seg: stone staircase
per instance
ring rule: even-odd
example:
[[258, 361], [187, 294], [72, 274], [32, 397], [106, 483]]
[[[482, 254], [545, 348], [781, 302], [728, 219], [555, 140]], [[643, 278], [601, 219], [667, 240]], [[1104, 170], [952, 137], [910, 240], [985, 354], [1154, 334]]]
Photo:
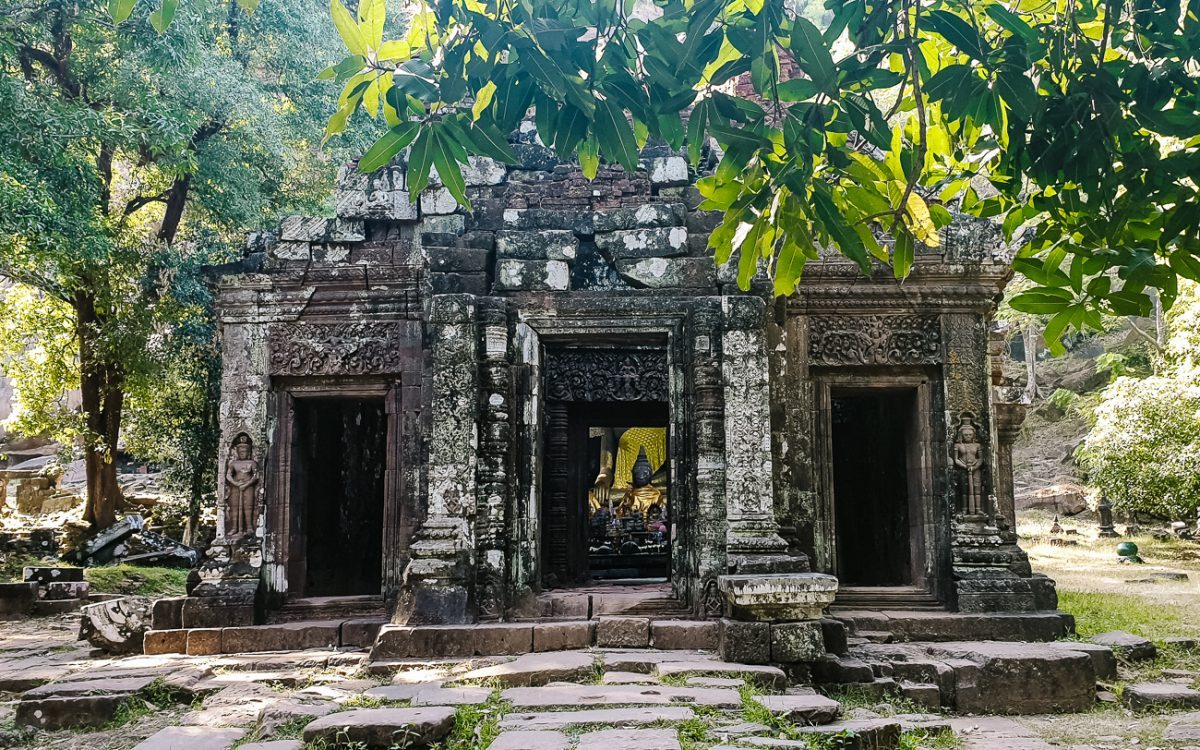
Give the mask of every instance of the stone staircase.
[[339, 596], [337, 597], [309, 597], [289, 600], [279, 609], [268, 612], [268, 624], [291, 623], [310, 621], [342, 620], [371, 618], [386, 619], [386, 607], [381, 596]]

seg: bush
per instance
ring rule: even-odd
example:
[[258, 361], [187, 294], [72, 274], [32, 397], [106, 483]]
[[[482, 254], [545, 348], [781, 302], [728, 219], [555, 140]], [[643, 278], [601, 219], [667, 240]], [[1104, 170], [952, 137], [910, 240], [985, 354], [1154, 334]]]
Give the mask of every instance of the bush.
[[1094, 425], [1079, 450], [1078, 457], [1090, 476], [1092, 484], [1102, 490], [1118, 510], [1144, 512], [1179, 519], [1193, 519], [1200, 502], [1200, 472], [1196, 468], [1200, 459], [1200, 387], [1175, 377], [1154, 376], [1143, 379], [1120, 377], [1105, 389], [1101, 403], [1094, 412]]

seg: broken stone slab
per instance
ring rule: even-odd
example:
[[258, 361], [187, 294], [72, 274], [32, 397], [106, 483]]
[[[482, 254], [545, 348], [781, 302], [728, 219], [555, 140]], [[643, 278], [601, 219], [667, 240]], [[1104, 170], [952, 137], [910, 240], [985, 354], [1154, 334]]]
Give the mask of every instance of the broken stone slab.
[[594, 709], [541, 713], [514, 713], [506, 715], [500, 722], [500, 729], [561, 729], [601, 725], [620, 726], [642, 726], [663, 722], [681, 722], [695, 718], [695, 713], [688, 707], [635, 707], [634, 708]]
[[[525, 731], [517, 730], [503, 732], [488, 746], [488, 750], [567, 750], [570, 744], [570, 739], [566, 734], [555, 731]], [[614, 747], [608, 750], [616, 750]]]
[[1043, 644], [991, 642], [974, 642], [921, 644], [930, 655], [948, 662], [954, 667], [958, 686], [955, 695], [956, 708], [963, 713], [1026, 714], [1087, 711], [1095, 702], [1095, 672], [1091, 657], [1085, 653], [1047, 647]]
[[1139, 683], [1126, 686], [1121, 696], [1133, 710], [1142, 710], [1162, 708], [1200, 708], [1200, 692], [1187, 686], [1169, 682], [1152, 682], [1150, 683]]
[[448, 707], [355, 709], [319, 718], [305, 727], [303, 737], [306, 743], [354, 744], [359, 743], [371, 750], [390, 748], [397, 745], [407, 748], [427, 748], [444, 739], [454, 727], [455, 709]]
[[182, 726], [166, 727], [135, 746], [133, 750], [228, 750], [245, 735], [245, 730], [232, 728], [224, 729], [217, 729], [206, 727]]
[[134, 533], [144, 528], [144, 520], [142, 516], [137, 514], [131, 514], [115, 523], [84, 542], [71, 556], [72, 561], [84, 565], [94, 565], [101, 564], [111, 561], [115, 555], [115, 549], [126, 539]]
[[[142, 675], [131, 677], [122, 677], [106, 679], [83, 679], [51, 683], [28, 690], [23, 694], [22, 699], [34, 700], [49, 697], [62, 697], [82, 695], [129, 694], [140, 692], [148, 687], [158, 679], [158, 675]], [[84, 672], [80, 677], [87, 677]]]
[[1176, 718], [1163, 730], [1163, 739], [1171, 741], [1184, 741], [1191, 742], [1200, 741], [1200, 714], [1189, 714]]
[[735, 688], [736, 689], [740, 688], [746, 684], [745, 680], [733, 678], [707, 677], [690, 677], [685, 680], [685, 684], [696, 687]]
[[592, 214], [592, 222], [595, 233], [599, 233], [648, 228], [679, 227], [684, 225], [687, 214], [685, 205], [681, 203], [652, 203], [633, 207], [621, 207], [597, 211]]
[[601, 684], [609, 685], [659, 684], [657, 679], [651, 675], [644, 673], [621, 671], [608, 671], [602, 675]]
[[526, 654], [508, 662], [472, 670], [461, 676], [464, 681], [493, 680], [503, 686], [540, 686], [559, 681], [581, 681], [589, 678], [596, 671], [596, 656], [586, 652], [569, 651], [565, 652]]
[[714, 656], [701, 652], [650, 650], [638, 650], [628, 651], [606, 650], [602, 652], [604, 669], [612, 671], [636, 672], [646, 674], [651, 674], [657, 669], [658, 665], [667, 662], [694, 662], [717, 661]]
[[630, 685], [557, 685], [544, 687], [511, 688], [503, 691], [502, 697], [518, 709], [538, 709], [630, 705], [644, 705], [648, 706], [677, 704], [700, 705], [724, 708], [739, 708], [742, 704], [740, 694], [734, 689]]
[[398, 702], [405, 701], [412, 701], [419, 692], [431, 687], [440, 687], [440, 683], [411, 683], [409, 684], [394, 684], [370, 688], [364, 692], [365, 697], [386, 701]]
[[1195, 651], [1200, 643], [1195, 637], [1168, 637], [1163, 639], [1163, 645], [1183, 651]]
[[755, 701], [772, 713], [794, 724], [817, 725], [827, 724], [835, 720], [840, 713], [841, 707], [838, 702], [821, 695], [765, 695], [753, 697]]
[[338, 705], [335, 701], [324, 700], [309, 696], [288, 696], [287, 698], [274, 703], [264, 705], [257, 716], [257, 726], [261, 736], [270, 736], [281, 727], [300, 719], [315, 719], [332, 713], [338, 709]]
[[1117, 630], [1097, 635], [1091, 638], [1092, 642], [1112, 649], [1121, 658], [1131, 661], [1149, 660], [1157, 657], [1157, 648], [1150, 640], [1124, 631]]
[[681, 746], [675, 729], [608, 729], [586, 733], [580, 736], [576, 750], [657, 750], [680, 750]]
[[826, 607], [832, 604], [837, 592], [838, 580], [835, 576], [817, 573], [781, 573], [777, 574], [743, 574], [719, 576], [718, 587], [725, 601], [726, 615], [735, 619], [783, 622], [821, 619]]
[[[836, 738], [836, 747], [846, 750], [891, 750], [898, 747], [902, 732], [900, 723], [891, 719], [864, 719], [807, 727], [796, 727], [795, 732], [801, 735]], [[739, 745], [760, 748], [811, 748], [812, 744], [807, 740], [789, 740], [766, 737], [743, 737], [738, 740]], [[991, 750], [1002, 750], [998, 747]]]
[[151, 618], [151, 602], [144, 597], [123, 597], [81, 607], [80, 638], [110, 654], [139, 654], [143, 652], [144, 633], [149, 629]]
[[86, 582], [55, 581], [39, 584], [37, 593], [40, 601], [59, 601], [84, 600], [88, 598], [90, 591], [90, 584]]
[[1057, 648], [1085, 653], [1089, 655], [1092, 659], [1097, 679], [1104, 680], [1115, 680], [1117, 676], [1117, 659], [1111, 647], [1094, 643], [1089, 643], [1070, 641], [1058, 641], [1046, 644], [1052, 648]]
[[579, 241], [574, 232], [564, 230], [521, 231], [507, 230], [496, 231], [495, 245], [497, 257], [501, 259], [534, 260], [554, 260], [572, 262], [577, 257]]
[[662, 662], [656, 666], [655, 672], [660, 678], [678, 676], [722, 677], [736, 677], [755, 684], [764, 689], [774, 691], [781, 691], [787, 687], [788, 681], [783, 671], [776, 667], [765, 665], [750, 665], [716, 661], [680, 661], [678, 662]]
[[443, 706], [480, 705], [487, 702], [492, 692], [489, 688], [479, 687], [454, 687], [428, 686], [415, 693], [411, 700], [413, 706]]

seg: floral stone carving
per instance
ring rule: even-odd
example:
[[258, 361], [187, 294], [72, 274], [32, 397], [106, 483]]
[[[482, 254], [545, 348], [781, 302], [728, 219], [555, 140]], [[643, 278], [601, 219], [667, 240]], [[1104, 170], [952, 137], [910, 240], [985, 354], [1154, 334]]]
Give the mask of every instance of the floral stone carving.
[[940, 363], [944, 357], [939, 322], [935, 315], [846, 315], [842, 316], [814, 316], [810, 319], [809, 360], [812, 365], [916, 365]]
[[271, 375], [352, 375], [398, 373], [404, 369], [406, 346], [400, 325], [384, 323], [339, 323], [335, 324], [283, 324], [272, 327], [269, 335], [270, 371]]

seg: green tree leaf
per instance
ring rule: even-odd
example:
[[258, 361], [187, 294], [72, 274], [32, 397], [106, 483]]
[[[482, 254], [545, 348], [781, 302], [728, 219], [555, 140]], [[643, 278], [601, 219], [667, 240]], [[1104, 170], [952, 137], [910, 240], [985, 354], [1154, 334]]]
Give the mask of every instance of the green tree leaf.
[[164, 33], [171, 24], [173, 20], [177, 10], [179, 0], [162, 0], [160, 7], [150, 15], [150, 23], [155, 30], [160, 33]]
[[827, 94], [835, 94], [837, 89], [837, 71], [828, 47], [819, 31], [812, 22], [799, 15], [795, 20], [790, 43], [790, 48], [802, 70], [808, 75], [817, 89]]
[[129, 18], [136, 6], [136, 0], [108, 0], [108, 10], [110, 15], [115, 23], [120, 24]]
[[597, 100], [595, 116], [596, 140], [606, 158], [621, 165], [627, 172], [632, 173], [636, 170], [638, 153], [633, 130], [623, 110], [610, 99]]
[[362, 30], [340, 0], [330, 0], [331, 14], [336, 28], [344, 44], [351, 54], [365, 57], [368, 53], [368, 46]]
[[391, 163], [392, 159], [413, 141], [419, 130], [417, 123], [405, 121], [392, 128], [371, 147], [358, 162], [358, 168], [360, 172], [371, 173]]

